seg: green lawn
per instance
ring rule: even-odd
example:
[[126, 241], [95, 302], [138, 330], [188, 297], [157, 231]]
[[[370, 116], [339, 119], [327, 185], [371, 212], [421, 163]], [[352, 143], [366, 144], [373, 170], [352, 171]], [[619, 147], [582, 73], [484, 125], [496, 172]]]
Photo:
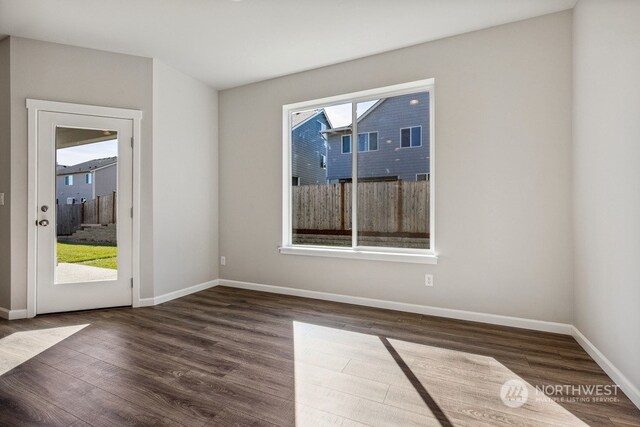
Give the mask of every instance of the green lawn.
[[84, 265], [113, 269], [117, 269], [117, 246], [99, 246], [85, 245], [61, 243], [57, 243], [57, 252], [58, 262], [65, 263], [80, 263]]

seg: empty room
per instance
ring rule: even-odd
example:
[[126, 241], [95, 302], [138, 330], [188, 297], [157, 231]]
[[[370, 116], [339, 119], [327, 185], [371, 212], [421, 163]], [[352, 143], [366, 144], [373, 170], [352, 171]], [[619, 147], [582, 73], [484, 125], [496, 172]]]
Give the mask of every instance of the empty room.
[[0, 426], [446, 426], [640, 426], [640, 32], [640, 0], [21, 0], [0, 0]]

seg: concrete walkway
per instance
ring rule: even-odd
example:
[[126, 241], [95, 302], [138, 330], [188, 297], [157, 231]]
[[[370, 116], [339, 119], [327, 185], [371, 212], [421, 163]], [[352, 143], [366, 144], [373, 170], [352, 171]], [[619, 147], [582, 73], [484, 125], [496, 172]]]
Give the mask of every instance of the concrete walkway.
[[95, 281], [113, 280], [117, 280], [117, 270], [71, 263], [59, 263], [56, 269], [56, 278], [55, 283], [71, 283]]

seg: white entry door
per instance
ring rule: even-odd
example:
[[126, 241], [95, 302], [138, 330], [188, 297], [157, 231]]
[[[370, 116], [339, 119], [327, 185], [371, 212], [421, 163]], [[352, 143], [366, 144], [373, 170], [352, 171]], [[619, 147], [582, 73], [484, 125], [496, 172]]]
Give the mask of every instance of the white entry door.
[[133, 120], [43, 111], [37, 111], [37, 169], [36, 191], [37, 195], [36, 248], [36, 314], [132, 305], [132, 209], [133, 165], [132, 143]]

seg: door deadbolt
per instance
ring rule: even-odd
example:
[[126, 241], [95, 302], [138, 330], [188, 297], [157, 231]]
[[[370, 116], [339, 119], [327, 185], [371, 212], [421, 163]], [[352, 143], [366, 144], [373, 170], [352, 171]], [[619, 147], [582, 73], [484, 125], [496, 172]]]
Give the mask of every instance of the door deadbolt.
[[41, 208], [42, 213], [43, 212], [47, 212], [49, 208], [48, 207], [47, 205], [43, 205]]

